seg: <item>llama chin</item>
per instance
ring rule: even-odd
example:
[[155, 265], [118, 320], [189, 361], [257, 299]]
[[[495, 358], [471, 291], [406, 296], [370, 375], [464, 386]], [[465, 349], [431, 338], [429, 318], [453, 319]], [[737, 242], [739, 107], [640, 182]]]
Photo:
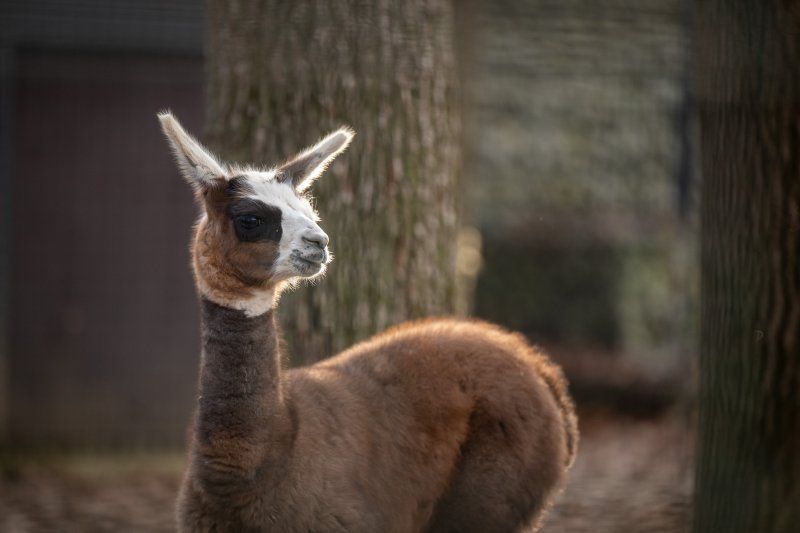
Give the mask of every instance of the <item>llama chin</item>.
[[284, 369], [275, 310], [282, 290], [302, 279], [318, 280], [331, 260], [329, 241], [305, 192], [335, 157], [345, 150], [355, 134], [348, 128], [339, 129], [281, 165], [266, 170], [223, 164], [184, 130], [169, 112], [158, 114], [182, 175], [194, 190], [203, 215], [193, 231], [192, 264], [201, 304], [202, 338], [199, 391], [185, 478], [178, 498], [177, 515], [179, 531], [242, 531], [453, 532], [522, 531], [537, 527], [575, 459], [578, 438], [576, 414], [561, 370], [519, 335], [485, 322], [454, 319], [431, 319], [399, 325], [308, 368]]

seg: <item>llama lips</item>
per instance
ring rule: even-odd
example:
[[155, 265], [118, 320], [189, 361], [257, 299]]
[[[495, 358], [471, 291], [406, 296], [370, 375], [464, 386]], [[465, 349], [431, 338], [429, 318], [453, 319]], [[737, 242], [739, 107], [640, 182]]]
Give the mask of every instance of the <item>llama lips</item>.
[[293, 251], [290, 257], [292, 263], [298, 271], [303, 274], [316, 273], [322, 268], [326, 254], [323, 252], [306, 255], [301, 255], [300, 251]]
[[298, 250], [294, 250], [291, 255], [292, 259], [296, 258], [303, 261], [311, 263], [320, 264], [325, 263], [328, 256], [328, 253], [323, 249], [316, 248], [309, 250], [307, 249], [303, 251]]

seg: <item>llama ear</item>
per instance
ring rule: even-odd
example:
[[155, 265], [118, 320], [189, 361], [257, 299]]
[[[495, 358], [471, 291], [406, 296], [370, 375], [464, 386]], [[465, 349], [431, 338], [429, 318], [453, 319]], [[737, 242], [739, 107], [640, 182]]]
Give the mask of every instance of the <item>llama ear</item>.
[[318, 178], [327, 167], [349, 144], [355, 134], [349, 127], [343, 127], [330, 134], [311, 147], [300, 153], [279, 168], [278, 180], [282, 182], [290, 181], [296, 191], [303, 192]]
[[193, 186], [199, 188], [208, 188], [225, 179], [226, 173], [222, 166], [209, 151], [202, 146], [196, 139], [187, 133], [169, 111], [165, 111], [158, 114], [162, 129], [170, 144], [180, 171], [186, 180]]

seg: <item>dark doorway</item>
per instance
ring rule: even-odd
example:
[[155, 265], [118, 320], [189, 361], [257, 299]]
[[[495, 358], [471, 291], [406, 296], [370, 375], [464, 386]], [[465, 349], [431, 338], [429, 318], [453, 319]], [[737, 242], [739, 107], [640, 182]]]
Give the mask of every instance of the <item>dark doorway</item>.
[[189, 266], [188, 240], [196, 212], [189, 188], [179, 179], [155, 116], [158, 110], [170, 107], [192, 131], [202, 132], [202, 57], [74, 52], [24, 51], [17, 56], [14, 108], [12, 198], [13, 207], [9, 377], [11, 445], [25, 446], [107, 446], [136, 447], [181, 445], [194, 394], [198, 352], [198, 315]]

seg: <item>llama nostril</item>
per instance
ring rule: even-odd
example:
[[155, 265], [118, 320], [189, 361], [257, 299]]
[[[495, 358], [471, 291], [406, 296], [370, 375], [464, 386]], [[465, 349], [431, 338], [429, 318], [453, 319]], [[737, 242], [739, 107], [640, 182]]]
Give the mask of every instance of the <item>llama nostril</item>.
[[314, 233], [307, 235], [303, 236], [303, 241], [309, 244], [315, 245], [320, 248], [323, 249], [328, 245], [329, 239], [327, 235], [323, 233]]

